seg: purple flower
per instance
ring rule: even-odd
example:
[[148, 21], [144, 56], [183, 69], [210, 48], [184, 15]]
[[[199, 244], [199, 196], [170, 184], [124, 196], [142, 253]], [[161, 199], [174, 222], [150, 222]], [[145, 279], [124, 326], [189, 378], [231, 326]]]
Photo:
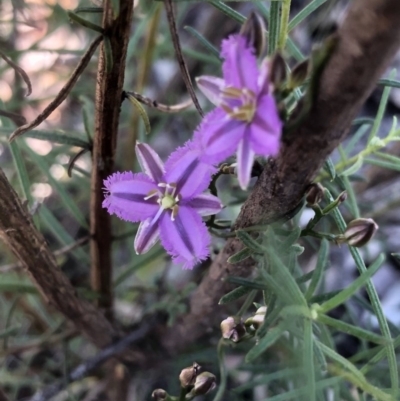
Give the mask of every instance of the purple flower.
[[224, 59], [223, 66], [223, 79], [209, 76], [202, 76], [197, 79], [198, 86], [206, 96], [218, 107], [206, 115], [195, 136], [196, 140], [200, 142], [204, 153], [202, 160], [209, 163], [215, 164], [220, 162], [237, 151], [237, 172], [240, 185], [244, 190], [248, 185], [255, 154], [266, 156], [275, 155], [279, 152], [282, 126], [275, 100], [272, 94], [272, 86], [268, 78], [268, 60], [264, 60], [259, 69], [253, 47], [249, 47], [246, 39], [240, 35], [233, 35], [223, 41], [221, 54]]
[[148, 144], [138, 143], [136, 147], [137, 157], [144, 173], [138, 173], [126, 172], [113, 174], [104, 182], [106, 190], [106, 197], [103, 204], [110, 214], [115, 214], [121, 219], [133, 222], [141, 222], [134, 242], [135, 250], [138, 254], [147, 252], [160, 238], [163, 246], [172, 257], [175, 263], [183, 263], [184, 268], [190, 269], [198, 262], [207, 258], [209, 254], [210, 236], [201, 216], [209, 215], [218, 213], [222, 207], [220, 200], [213, 195], [202, 193], [208, 186], [214, 169], [199, 160], [199, 149], [189, 143], [173, 152], [164, 166], [159, 157]]

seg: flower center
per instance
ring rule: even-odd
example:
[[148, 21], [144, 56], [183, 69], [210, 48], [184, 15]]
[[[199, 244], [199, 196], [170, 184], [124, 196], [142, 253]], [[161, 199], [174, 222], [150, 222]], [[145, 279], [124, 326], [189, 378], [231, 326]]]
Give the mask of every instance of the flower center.
[[177, 201], [173, 196], [169, 195], [165, 195], [161, 198], [161, 206], [164, 210], [173, 208], [177, 203]]
[[153, 190], [148, 193], [148, 195], [143, 199], [147, 200], [155, 196], [158, 196], [157, 202], [160, 206], [159, 212], [158, 212], [156, 217], [158, 218], [161, 213], [165, 210], [171, 209], [171, 220], [174, 221], [178, 213], [179, 209], [178, 204], [181, 198], [179, 194], [176, 194], [176, 183], [159, 183], [158, 186], [161, 189], [157, 190]]
[[248, 123], [252, 122], [256, 111], [256, 96], [254, 92], [249, 89], [245, 88], [240, 89], [233, 87], [229, 87], [222, 90], [222, 96], [226, 102], [223, 102], [221, 106], [224, 110], [231, 118]]

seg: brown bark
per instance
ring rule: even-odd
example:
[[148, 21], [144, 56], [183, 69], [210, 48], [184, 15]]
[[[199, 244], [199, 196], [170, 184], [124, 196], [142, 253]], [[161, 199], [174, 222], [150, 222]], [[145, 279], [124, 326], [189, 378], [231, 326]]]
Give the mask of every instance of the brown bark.
[[112, 270], [111, 251], [112, 239], [110, 217], [106, 210], [102, 208], [103, 194], [103, 180], [109, 176], [112, 172], [115, 152], [122, 91], [125, 69], [126, 54], [130, 33], [133, 11], [133, 1], [119, 0], [119, 15], [115, 19], [111, 0], [107, 0], [104, 4], [103, 25], [105, 36], [109, 41], [112, 54], [112, 66], [107, 66], [105, 43], [103, 42], [100, 53], [97, 77], [95, 121], [95, 134], [93, 148], [93, 163], [91, 183], [91, 194], [90, 215], [92, 240], [90, 244], [91, 256], [91, 278], [92, 288], [99, 293], [100, 297], [98, 304], [106, 310], [111, 317], [112, 297]]
[[117, 334], [103, 314], [87, 301], [77, 297], [75, 290], [59, 268], [43, 237], [34, 227], [31, 217], [20, 201], [16, 193], [7, 180], [2, 170], [0, 168], [0, 237], [20, 261], [30, 275], [45, 299], [75, 324], [77, 328], [99, 347], [103, 347], [109, 344]]
[[[338, 42], [321, 76], [315, 101], [310, 112], [299, 128], [285, 140], [277, 159], [269, 161], [249, 197], [243, 206], [235, 225], [235, 229], [277, 220], [293, 211], [301, 200], [306, 188], [318, 171], [327, 157], [344, 138], [353, 119], [400, 45], [400, 2], [396, 0], [355, 0], [350, 7], [347, 17], [338, 32]], [[173, 352], [186, 347], [212, 328], [216, 328], [221, 318], [222, 308], [218, 307], [218, 300], [230, 289], [224, 280], [229, 276], [250, 276], [254, 269], [254, 264], [250, 259], [234, 266], [227, 263], [227, 258], [241, 249], [241, 243], [235, 239], [230, 239], [217, 257], [192, 297], [190, 311], [173, 329], [163, 333], [163, 343], [168, 350]]]

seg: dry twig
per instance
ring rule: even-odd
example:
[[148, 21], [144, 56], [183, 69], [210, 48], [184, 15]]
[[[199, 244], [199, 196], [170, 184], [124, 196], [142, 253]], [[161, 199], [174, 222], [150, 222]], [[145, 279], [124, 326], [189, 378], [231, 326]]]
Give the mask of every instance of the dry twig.
[[27, 124], [21, 126], [16, 129], [11, 135], [9, 139], [10, 142], [19, 136], [28, 131], [34, 128], [40, 124], [47, 119], [47, 118], [66, 98], [83, 72], [90, 61], [93, 55], [103, 38], [102, 34], [96, 38], [91, 44], [76, 68], [73, 72], [70, 78], [60, 91], [53, 101], [31, 122]]

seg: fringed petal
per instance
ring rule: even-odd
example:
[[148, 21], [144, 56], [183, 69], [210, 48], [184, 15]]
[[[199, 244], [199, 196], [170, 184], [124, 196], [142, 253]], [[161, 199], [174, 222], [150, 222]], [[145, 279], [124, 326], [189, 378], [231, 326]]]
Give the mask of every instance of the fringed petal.
[[259, 73], [257, 63], [257, 59], [254, 52], [254, 49], [248, 45], [246, 38], [238, 34], [230, 36], [222, 42], [222, 47], [221, 54], [224, 59], [223, 66], [223, 76], [227, 86], [232, 86], [239, 89], [246, 88], [251, 90], [256, 94], [258, 90], [257, 83]]
[[212, 215], [216, 214], [222, 210], [223, 206], [219, 198], [213, 195], [209, 194], [201, 194], [186, 202], [184, 204], [193, 209], [202, 216]]
[[199, 262], [206, 259], [209, 255], [210, 236], [204, 223], [199, 215], [192, 209], [186, 206], [180, 206], [178, 214], [172, 222], [169, 213], [165, 213], [162, 217], [160, 223], [160, 236], [162, 245], [172, 257], [174, 263], [183, 264], [183, 269], [191, 269]]
[[145, 199], [151, 192], [157, 190], [156, 184], [146, 175], [142, 173], [133, 174], [132, 172], [114, 173], [104, 181], [106, 191], [104, 200], [102, 206], [107, 209], [110, 214], [115, 214], [120, 218], [127, 221], [135, 222], [144, 220], [151, 216], [155, 215], [159, 207], [156, 202], [156, 198]]
[[138, 160], [143, 172], [147, 174], [151, 179], [157, 183], [160, 181], [164, 173], [164, 167], [162, 162], [160, 158], [156, 152], [147, 144], [143, 143], [137, 143], [136, 148], [136, 153]]

